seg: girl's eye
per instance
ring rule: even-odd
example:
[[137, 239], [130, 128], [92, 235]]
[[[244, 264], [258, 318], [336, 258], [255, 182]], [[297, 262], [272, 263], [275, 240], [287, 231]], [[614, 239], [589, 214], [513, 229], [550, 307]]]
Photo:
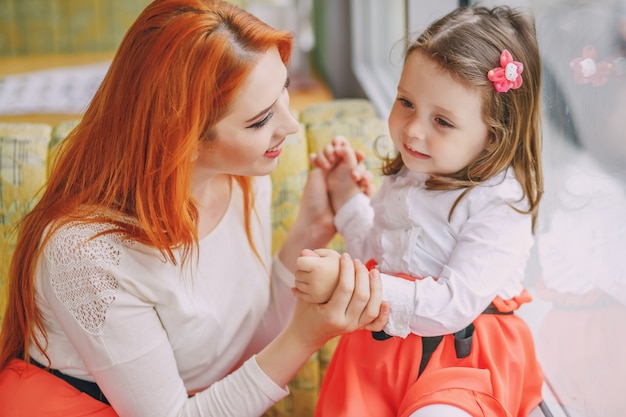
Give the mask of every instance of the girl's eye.
[[402, 98], [398, 98], [397, 100], [401, 103], [402, 106], [407, 108], [412, 109], [413, 107], [412, 103], [406, 99]]
[[285, 91], [289, 86], [291, 81], [289, 77], [287, 77], [284, 87]]
[[453, 125], [444, 119], [440, 118], [436, 118], [435, 121], [437, 124], [443, 127], [453, 127]]
[[259, 121], [249, 126], [248, 128], [256, 129], [260, 129], [263, 127], [270, 121], [274, 114], [274, 110], [270, 110], [266, 116], [266, 117]]

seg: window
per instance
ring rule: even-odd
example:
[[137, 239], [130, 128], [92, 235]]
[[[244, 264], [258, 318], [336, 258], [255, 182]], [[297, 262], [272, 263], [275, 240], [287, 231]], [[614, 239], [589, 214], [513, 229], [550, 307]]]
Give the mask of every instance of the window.
[[402, 67], [402, 56], [406, 31], [406, 12], [404, 0], [391, 0], [382, 2], [378, 0], [351, 0], [352, 51], [352, 65], [354, 73], [365, 93], [375, 106], [380, 114], [386, 114], [391, 107], [395, 96], [396, 87]]
[[[621, 415], [624, 402], [621, 391], [626, 384], [626, 357], [622, 354], [626, 343], [626, 335], [622, 330], [626, 320], [626, 145], [626, 0], [507, 0], [499, 1], [487, 0], [479, 3], [488, 6], [502, 4], [530, 9], [534, 13], [543, 63], [543, 113], [545, 194], [542, 203], [534, 248], [528, 267], [526, 285], [533, 295], [534, 302], [520, 311], [534, 333], [538, 353], [545, 371], [547, 384], [556, 397], [551, 397], [551, 410], [555, 416], [572, 415], [580, 416]], [[427, 24], [460, 4], [453, 0], [430, 1], [418, 0], [351, 0], [353, 71], [363, 90], [384, 118], [393, 102], [402, 64], [405, 36], [423, 30]]]

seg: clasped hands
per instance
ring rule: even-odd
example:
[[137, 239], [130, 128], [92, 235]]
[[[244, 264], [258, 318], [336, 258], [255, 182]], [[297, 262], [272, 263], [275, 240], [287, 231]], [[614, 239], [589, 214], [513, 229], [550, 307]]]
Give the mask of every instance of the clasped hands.
[[[321, 152], [311, 155], [311, 163], [314, 168], [319, 168], [325, 173], [327, 189], [331, 207], [335, 213], [351, 198], [356, 194], [362, 192], [370, 196], [376, 191], [372, 181], [372, 174], [363, 165], [363, 154], [353, 149], [346, 138], [340, 136], [333, 139]], [[355, 271], [365, 270], [363, 263], [357, 259], [352, 260], [348, 253], [340, 254], [336, 250], [322, 248], [313, 250], [309, 249], [303, 250], [297, 259], [295, 272], [296, 282], [294, 292], [300, 301], [317, 304], [328, 303], [340, 283], [341, 265], [342, 261], [353, 260], [355, 267]], [[363, 327], [368, 330], [379, 331], [386, 323], [390, 309], [387, 304], [381, 301], [381, 294], [374, 295], [380, 303], [378, 317]], [[370, 279], [379, 282], [379, 276], [377, 270], [369, 271]]]

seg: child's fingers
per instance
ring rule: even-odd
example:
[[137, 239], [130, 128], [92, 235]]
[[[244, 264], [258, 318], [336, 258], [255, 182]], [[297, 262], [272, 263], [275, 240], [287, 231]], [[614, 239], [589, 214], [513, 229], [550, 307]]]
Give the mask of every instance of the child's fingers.
[[350, 145], [348, 140], [345, 136], [341, 135], [338, 135], [332, 138], [332, 145], [336, 148], [342, 148]]
[[325, 145], [322, 151], [328, 162], [332, 165], [333, 165], [337, 162], [336, 147], [332, 145], [334, 144], [332, 143], [328, 143], [330, 144]]
[[359, 164], [356, 153], [353, 148], [349, 147], [344, 147], [336, 149], [336, 156], [338, 157], [351, 168], [356, 168]]
[[301, 256], [296, 259], [296, 270], [295, 274], [297, 280], [299, 275], [299, 274], [311, 272], [317, 264], [317, 262], [320, 258], [317, 256]]
[[297, 276], [295, 282], [295, 289], [296, 289], [300, 292], [307, 293], [310, 286], [311, 285], [307, 280], [303, 279], [302, 280], [303, 276], [296, 273]]
[[331, 143], [326, 145], [319, 151], [310, 155], [311, 164], [316, 167], [321, 167], [324, 171], [328, 171], [334, 167], [337, 161], [337, 156], [335, 153], [335, 149]]
[[316, 303], [312, 296], [299, 290], [298, 288], [292, 288], [291, 290], [298, 300], [309, 303]]
[[363, 164], [358, 164], [350, 173], [352, 179], [357, 182], [368, 179], [367, 177], [369, 172], [365, 167]]
[[370, 171], [360, 162], [357, 167], [351, 171], [351, 178], [356, 182], [363, 188], [367, 183], [372, 182], [374, 177], [371, 171]]
[[340, 254], [336, 251], [332, 249], [324, 248], [320, 248], [313, 251], [317, 256], [322, 257], [332, 257], [339, 258]]
[[301, 252], [300, 256], [308, 256], [319, 257], [318, 252], [310, 249], [303, 249]]
[[324, 171], [329, 171], [332, 167], [333, 165], [331, 164], [323, 153], [314, 153], [310, 154], [310, 162], [313, 168], [320, 168]]
[[366, 187], [362, 190], [366, 195], [370, 197], [374, 195], [376, 192], [376, 185], [371, 182], [369, 182]]
[[355, 150], [355, 152], [357, 160], [359, 163], [364, 161], [366, 158], [366, 156], [364, 152], [360, 150]]

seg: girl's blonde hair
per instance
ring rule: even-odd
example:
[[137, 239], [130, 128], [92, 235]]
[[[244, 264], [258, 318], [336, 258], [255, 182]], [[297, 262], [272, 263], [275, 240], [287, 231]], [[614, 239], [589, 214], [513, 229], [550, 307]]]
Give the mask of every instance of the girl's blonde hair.
[[[193, 158], [200, 142], [213, 140], [212, 130], [216, 123], [229, 112], [234, 98], [261, 55], [272, 47], [277, 47], [283, 62], [288, 64], [292, 46], [291, 33], [273, 29], [245, 11], [221, 0], [157, 0], [149, 4], [129, 29], [121, 43], [108, 72], [79, 124], [62, 143], [47, 185], [37, 205], [21, 222], [16, 247], [10, 266], [8, 303], [0, 337], [0, 370], [13, 358], [22, 357], [27, 360], [31, 339], [44, 352], [36, 335], [37, 329], [46, 337], [35, 301], [35, 273], [37, 264], [49, 236], [57, 229], [70, 221], [97, 222], [102, 220], [89, 214], [114, 213], [110, 232], [158, 249], [170, 262], [177, 263], [174, 248], [182, 249], [183, 263], [197, 246], [197, 210], [190, 192]], [[251, 236], [250, 220], [254, 207], [250, 178], [235, 177], [245, 196], [245, 225], [251, 247], [256, 252]]]
[[[528, 202], [527, 210], [516, 210], [532, 215], [534, 228], [539, 204], [543, 191], [543, 181], [541, 163], [541, 127], [540, 118], [541, 62], [533, 18], [529, 15], [504, 6], [490, 9], [485, 7], [461, 7], [430, 25], [414, 42], [410, 43], [405, 56], [418, 52], [433, 60], [448, 74], [461, 83], [482, 92], [483, 102], [482, 114], [489, 131], [489, 146], [472, 162], [465, 168], [452, 174], [430, 176], [426, 183], [427, 189], [438, 190], [465, 189], [455, 204], [475, 186], [491, 178], [507, 167], [512, 167]], [[514, 59], [524, 64], [523, 83], [519, 89], [499, 94], [486, 76], [489, 70], [500, 66], [500, 55], [504, 49], [510, 51]], [[404, 166], [400, 154], [384, 161], [383, 174], [390, 175], [397, 173]]]

